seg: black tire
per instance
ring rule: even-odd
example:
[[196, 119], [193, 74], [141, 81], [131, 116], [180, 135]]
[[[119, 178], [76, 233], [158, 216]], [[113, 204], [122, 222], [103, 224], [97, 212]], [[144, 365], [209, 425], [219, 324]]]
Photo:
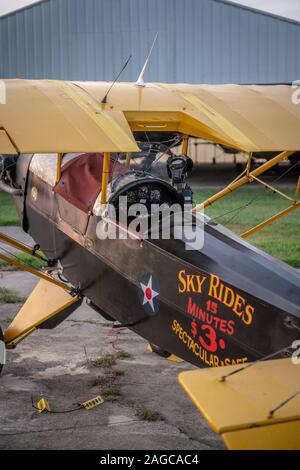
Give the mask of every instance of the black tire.
[[2, 364], [3, 360], [1, 350], [1, 346], [2, 348], [4, 344], [4, 340], [3, 333], [1, 327], [0, 328], [0, 343], [1, 341], [0, 346], [0, 376], [4, 365], [3, 362]]
[[151, 343], [150, 344], [151, 348], [153, 352], [161, 357], [168, 359], [172, 354]]

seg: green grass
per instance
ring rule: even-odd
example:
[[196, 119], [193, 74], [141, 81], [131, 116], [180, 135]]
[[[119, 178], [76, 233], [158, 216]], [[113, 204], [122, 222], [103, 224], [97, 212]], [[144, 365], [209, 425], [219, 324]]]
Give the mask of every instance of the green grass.
[[[101, 356], [94, 358], [89, 361], [91, 365], [95, 366], [96, 367], [107, 368], [111, 368], [116, 365], [116, 360], [120, 359], [119, 360], [132, 358], [132, 355], [126, 351], [118, 351], [118, 352], [111, 354], [105, 354]], [[118, 369], [112, 369], [112, 371], [118, 371]], [[121, 373], [118, 375], [122, 375]]]
[[132, 358], [132, 354], [126, 351], [122, 350], [116, 353], [116, 358], [119, 359], [130, 359]]
[[[46, 263], [25, 253], [18, 253], [14, 259], [35, 269], [36, 269], [40, 270], [41, 268], [46, 266]], [[14, 271], [19, 269], [14, 266], [9, 264], [2, 260], [0, 260], [0, 272], [1, 270], [5, 270]]]
[[20, 225], [19, 217], [18, 217], [16, 208], [15, 207], [12, 196], [6, 193], [2, 192], [0, 192], [0, 226], [16, 226]]
[[111, 372], [114, 378], [115, 377], [121, 377], [125, 376], [125, 371], [122, 369], [117, 368], [113, 368], [111, 371]]
[[[4, 192], [0, 192], [0, 227], [7, 226], [19, 226], [20, 222], [18, 217], [17, 212], [12, 196]], [[45, 266], [45, 263], [25, 253], [21, 253], [17, 255], [17, 260], [31, 267], [36, 269], [40, 269]], [[9, 265], [4, 261], [0, 260], [0, 270], [17, 270], [14, 266]]]
[[[278, 195], [264, 189], [265, 188], [242, 188], [234, 192], [205, 210], [205, 213], [238, 234], [242, 233], [289, 206], [289, 202]], [[295, 211], [254, 235], [248, 238], [249, 242], [296, 268], [300, 268], [300, 239], [299, 235], [300, 227], [299, 209]], [[195, 193], [195, 202], [200, 203], [217, 192], [214, 190], [202, 190]], [[285, 192], [290, 195], [293, 194], [286, 189]], [[241, 210], [235, 210], [241, 208]]]
[[160, 421], [164, 421], [164, 417], [158, 412], [150, 409], [143, 405], [138, 405], [135, 410], [135, 414], [139, 420], [144, 421], [153, 422]]
[[26, 300], [24, 298], [20, 296], [16, 293], [15, 292], [5, 288], [0, 288], [0, 304], [11, 304], [22, 303]]
[[114, 355], [110, 354], [105, 354], [105, 355], [94, 358], [90, 361], [92, 365], [96, 367], [109, 368], [113, 367], [116, 363], [116, 359], [115, 359]]
[[121, 391], [116, 387], [112, 387], [110, 388], [109, 388], [100, 392], [101, 393], [101, 397], [106, 401], [114, 401], [118, 399], [121, 395]]
[[[289, 202], [277, 195], [262, 188], [241, 188], [213, 205], [206, 210], [207, 215], [212, 217], [238, 234], [240, 234], [288, 206]], [[300, 223], [299, 210], [296, 210], [287, 216], [247, 239], [253, 244], [294, 267], [300, 268], [300, 239], [299, 235]], [[0, 226], [19, 225], [18, 216], [11, 196], [0, 192]], [[195, 192], [195, 198], [196, 202], [201, 202], [216, 193], [216, 190], [203, 190]], [[27, 255], [20, 255], [19, 259], [34, 267], [40, 268], [41, 264], [36, 260], [31, 258]], [[0, 260], [0, 269], [5, 265]], [[243, 206], [242, 210], [236, 210]], [[223, 215], [225, 217], [217, 217]]]

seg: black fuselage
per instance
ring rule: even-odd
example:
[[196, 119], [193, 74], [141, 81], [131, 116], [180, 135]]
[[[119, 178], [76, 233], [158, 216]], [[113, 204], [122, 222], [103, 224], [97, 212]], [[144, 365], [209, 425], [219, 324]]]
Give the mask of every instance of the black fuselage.
[[100, 240], [95, 233], [101, 218], [81, 210], [56, 193], [50, 185], [28, 170], [24, 183], [24, 197], [15, 197], [25, 229], [39, 245], [48, 258], [58, 260], [63, 268], [63, 275], [106, 316], [127, 326], [150, 342], [200, 367], [227, 365], [246, 362], [264, 357], [288, 347], [299, 337], [300, 319], [300, 277], [298, 272], [252, 246], [223, 227], [205, 222], [204, 247], [197, 251], [186, 251], [184, 240], [174, 239], [169, 240], [133, 239]]

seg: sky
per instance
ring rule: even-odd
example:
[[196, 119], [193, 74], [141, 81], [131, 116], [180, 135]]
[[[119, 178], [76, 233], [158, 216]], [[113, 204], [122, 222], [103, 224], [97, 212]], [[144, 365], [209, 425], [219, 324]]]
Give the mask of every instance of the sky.
[[[259, 9], [276, 14], [294, 19], [300, 21], [300, 0], [230, 0], [237, 3]], [[27, 5], [35, 3], [40, 0], [0, 0], [0, 15], [2, 15], [23, 7]]]
[[292, 19], [300, 21], [300, 0], [230, 0], [236, 3], [243, 4], [243, 5], [273, 13], [282, 16], [288, 17]]

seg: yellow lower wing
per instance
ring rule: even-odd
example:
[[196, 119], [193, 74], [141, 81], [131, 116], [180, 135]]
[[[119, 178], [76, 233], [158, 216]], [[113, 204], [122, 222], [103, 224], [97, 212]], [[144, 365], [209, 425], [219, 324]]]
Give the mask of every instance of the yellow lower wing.
[[224, 441], [229, 450], [300, 450], [300, 420], [294, 421], [249, 429], [236, 431], [223, 434]]
[[229, 375], [242, 367], [234, 366], [185, 372], [179, 375], [179, 382], [215, 431], [221, 434], [228, 448], [233, 450], [254, 449], [300, 449], [300, 395], [295, 394], [300, 390], [300, 366], [295, 366], [290, 358], [256, 363], [242, 371]]
[[60, 322], [60, 316], [61, 320], [70, 314], [80, 306], [82, 299], [77, 296], [73, 296], [64, 289], [45, 280], [41, 279], [20, 310], [12, 322], [4, 333], [4, 339], [7, 347], [12, 347], [38, 328], [52, 328], [51, 321]]

